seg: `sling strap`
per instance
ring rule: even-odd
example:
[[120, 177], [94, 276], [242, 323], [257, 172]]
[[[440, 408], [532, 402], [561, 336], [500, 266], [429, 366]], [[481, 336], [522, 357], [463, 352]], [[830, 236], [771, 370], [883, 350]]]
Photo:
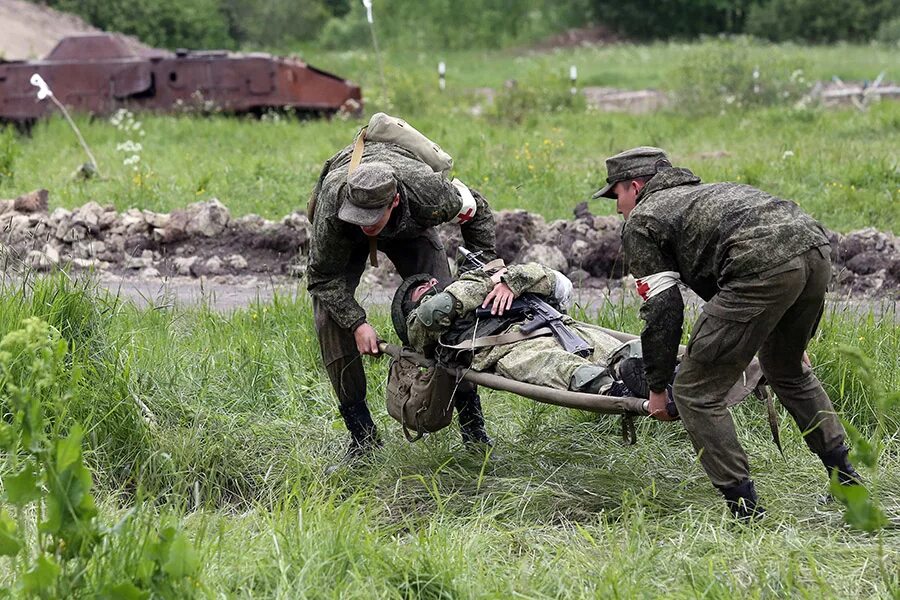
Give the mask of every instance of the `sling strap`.
[[458, 344], [452, 345], [441, 344], [442, 347], [455, 350], [467, 350], [504, 345], [533, 338], [545, 336], [554, 334], [549, 327], [542, 327], [528, 333], [524, 333], [519, 330], [510, 331], [506, 333], [502, 334], [486, 336], [466, 340]]
[[[364, 149], [367, 127], [363, 127], [358, 134], [355, 141], [348, 169], [348, 175], [357, 169], [361, 161]], [[371, 266], [378, 267], [377, 250], [377, 236], [367, 236], [369, 245], [369, 258]]]

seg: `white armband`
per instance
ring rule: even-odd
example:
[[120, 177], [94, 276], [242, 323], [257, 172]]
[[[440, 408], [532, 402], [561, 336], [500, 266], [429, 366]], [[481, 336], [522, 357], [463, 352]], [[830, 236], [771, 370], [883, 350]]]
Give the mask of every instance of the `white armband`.
[[664, 291], [680, 283], [680, 274], [675, 271], [665, 271], [640, 278], [635, 281], [637, 292], [644, 302]]
[[477, 206], [473, 195], [467, 186], [456, 177], [450, 182], [457, 190], [462, 201], [461, 207], [458, 213], [451, 222], [461, 225], [471, 220], [475, 215]]
[[554, 283], [553, 296], [557, 304], [561, 310], [565, 311], [570, 308], [572, 303], [573, 285], [570, 279], [558, 271], [552, 270], [554, 274]]

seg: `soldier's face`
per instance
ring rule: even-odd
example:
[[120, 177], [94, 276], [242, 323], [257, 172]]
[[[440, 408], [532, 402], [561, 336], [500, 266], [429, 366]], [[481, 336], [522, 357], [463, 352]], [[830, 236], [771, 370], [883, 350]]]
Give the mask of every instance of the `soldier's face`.
[[400, 199], [399, 193], [395, 196], [393, 201], [387, 208], [379, 221], [370, 226], [361, 227], [362, 231], [368, 236], [372, 237], [377, 235], [384, 229], [391, 217], [393, 209], [398, 206]]
[[640, 190], [640, 184], [636, 181], [622, 181], [617, 183], [613, 189], [617, 197], [617, 212], [622, 215], [627, 220], [631, 212], [634, 208], [636, 204], [636, 198]]
[[415, 287], [411, 295], [412, 302], [418, 303], [421, 298], [429, 291], [433, 289], [438, 283], [438, 281], [435, 277], [426, 282], [421, 284]]

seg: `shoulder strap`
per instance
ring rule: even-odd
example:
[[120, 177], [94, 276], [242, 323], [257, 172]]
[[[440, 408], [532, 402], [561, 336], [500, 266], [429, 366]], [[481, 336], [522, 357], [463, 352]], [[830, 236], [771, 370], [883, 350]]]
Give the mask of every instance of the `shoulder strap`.
[[356, 138], [351, 156], [351, 158], [348, 169], [348, 174], [353, 172], [360, 164], [364, 148], [367, 127], [362, 127], [359, 132]]
[[524, 333], [519, 330], [512, 331], [502, 334], [479, 337], [473, 339], [468, 339], [458, 344], [452, 345], [441, 344], [442, 347], [457, 350], [467, 350], [504, 345], [524, 340], [553, 334], [552, 330], [547, 327], [542, 327], [528, 333]]
[[[365, 145], [367, 126], [360, 129], [356, 138], [350, 161], [348, 168], [348, 175], [357, 169], [361, 161]], [[369, 244], [369, 257], [371, 266], [378, 267], [377, 252], [377, 237], [367, 236]]]

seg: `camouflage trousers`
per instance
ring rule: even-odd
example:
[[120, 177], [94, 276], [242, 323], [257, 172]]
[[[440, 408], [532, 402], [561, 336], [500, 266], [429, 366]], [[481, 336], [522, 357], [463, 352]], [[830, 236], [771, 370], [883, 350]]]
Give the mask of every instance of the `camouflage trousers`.
[[827, 247], [813, 249], [772, 269], [751, 277], [730, 281], [706, 304], [694, 327], [674, 385], [675, 403], [705, 470], [714, 485], [721, 488], [738, 485], [750, 477], [748, 459], [737, 438], [733, 421], [724, 401], [726, 393], [756, 353], [766, 379], [803, 433], [807, 445], [817, 454], [828, 452], [843, 443], [844, 431], [835, 413], [831, 402], [812, 370], [801, 359], [818, 325], [824, 306], [824, 295], [831, 277], [831, 265]]
[[492, 370], [499, 375], [518, 381], [561, 390], [568, 390], [573, 375], [579, 367], [590, 365], [606, 366], [610, 353], [623, 344], [596, 326], [576, 321], [566, 316], [565, 323], [593, 346], [593, 354], [589, 357], [583, 358], [563, 349], [553, 336], [538, 337], [508, 344], [479, 350], [472, 362], [472, 368], [481, 371]]
[[[339, 326], [317, 299], [313, 298], [313, 309], [315, 326], [323, 362], [339, 402], [343, 407], [366, 402], [367, 386], [364, 367], [352, 332]], [[451, 276], [447, 256], [436, 230], [426, 230], [420, 237], [407, 240], [379, 241], [377, 248], [386, 254], [403, 278], [419, 273], [430, 273], [440, 280], [449, 280]], [[351, 255], [345, 276], [348, 288], [356, 290], [368, 259], [368, 246], [361, 246]], [[476, 386], [464, 381], [458, 388], [458, 393], [473, 393]]]

